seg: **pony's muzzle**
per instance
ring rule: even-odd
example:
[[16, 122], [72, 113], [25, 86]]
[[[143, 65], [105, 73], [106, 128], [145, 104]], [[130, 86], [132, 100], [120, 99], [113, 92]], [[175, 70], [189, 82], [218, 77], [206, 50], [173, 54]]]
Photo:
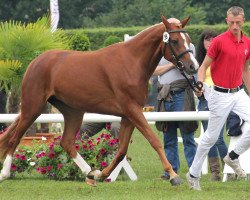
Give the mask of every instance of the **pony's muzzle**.
[[192, 71], [196, 71], [195, 70], [194, 64], [191, 64], [190, 66], [190, 70]]
[[188, 68], [187, 73], [191, 75], [195, 74], [196, 72], [197, 74], [198, 68], [194, 63], [191, 63]]

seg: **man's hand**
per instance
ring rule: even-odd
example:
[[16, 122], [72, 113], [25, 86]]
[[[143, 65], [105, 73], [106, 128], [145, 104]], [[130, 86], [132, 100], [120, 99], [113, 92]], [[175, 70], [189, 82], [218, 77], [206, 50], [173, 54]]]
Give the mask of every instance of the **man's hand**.
[[204, 91], [203, 89], [200, 90], [195, 92], [195, 94], [197, 97], [201, 97]]
[[195, 86], [195, 94], [197, 97], [201, 97], [202, 96], [204, 91], [203, 87], [203, 83], [200, 81], [198, 81], [196, 82], [194, 88]]

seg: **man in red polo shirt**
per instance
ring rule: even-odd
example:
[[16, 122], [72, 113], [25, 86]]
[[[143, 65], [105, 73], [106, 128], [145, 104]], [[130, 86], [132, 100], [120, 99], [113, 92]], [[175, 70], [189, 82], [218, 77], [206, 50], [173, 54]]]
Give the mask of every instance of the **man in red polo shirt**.
[[[226, 21], [228, 25], [228, 30], [215, 38], [213, 40], [209, 48], [206, 56], [198, 72], [198, 80], [204, 82], [207, 68], [211, 65], [211, 76], [215, 86], [211, 89], [205, 86], [201, 91], [195, 94], [200, 97], [203, 92], [208, 102], [210, 113], [207, 130], [201, 137], [193, 163], [186, 175], [187, 180], [190, 187], [195, 190], [201, 190], [199, 182], [199, 178], [201, 174], [202, 165], [209, 150], [215, 143], [226, 120], [230, 111], [232, 111], [239, 115], [246, 123], [250, 123], [250, 99], [243, 89], [242, 78], [249, 92], [250, 90], [250, 71], [248, 66], [248, 62], [250, 58], [250, 50], [249, 39], [242, 33], [241, 29], [245, 20], [244, 15], [244, 11], [241, 7], [233, 6], [227, 12], [227, 16]], [[224, 159], [225, 163], [232, 167], [236, 174], [240, 177], [245, 178], [246, 174], [240, 165], [238, 157], [250, 147], [250, 129], [242, 134], [241, 138], [233, 151], [230, 152]]]

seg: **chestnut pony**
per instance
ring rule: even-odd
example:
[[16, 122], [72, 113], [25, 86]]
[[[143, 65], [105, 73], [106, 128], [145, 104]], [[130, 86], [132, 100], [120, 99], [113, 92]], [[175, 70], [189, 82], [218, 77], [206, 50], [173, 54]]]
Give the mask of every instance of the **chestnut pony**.
[[[84, 52], [65, 50], [53, 50], [45, 52], [32, 61], [25, 74], [22, 83], [21, 108], [20, 113], [16, 119], [10, 126], [5, 133], [0, 136], [0, 159], [5, 158], [0, 176], [0, 181], [10, 177], [10, 169], [15, 150], [25, 132], [41, 113], [46, 103], [49, 102], [59, 110], [63, 115], [65, 125], [61, 145], [79, 167], [86, 176], [86, 182], [91, 185], [96, 185], [96, 180], [108, 177], [121, 160], [126, 155], [131, 135], [135, 127], [141, 132], [158, 154], [162, 163], [164, 170], [169, 173], [171, 185], [176, 185], [180, 184], [180, 178], [173, 170], [166, 157], [160, 141], [153, 132], [147, 122], [143, 114], [142, 109], [145, 103], [148, 87], [148, 81], [160, 60], [163, 56], [184, 70], [189, 74], [195, 73], [198, 68], [198, 64], [189, 48], [190, 40], [185, 30], [182, 29], [190, 19], [188, 18], [181, 21], [182, 26], [168, 22], [166, 18], [162, 16], [162, 23], [157, 24], [146, 29], [127, 42], [118, 43], [96, 51]], [[81, 125], [85, 111], [86, 112], [105, 114], [120, 116], [122, 118], [119, 139], [119, 146], [117, 154], [111, 164], [102, 171], [96, 170], [91, 171], [91, 168], [74, 148], [75, 137]]]

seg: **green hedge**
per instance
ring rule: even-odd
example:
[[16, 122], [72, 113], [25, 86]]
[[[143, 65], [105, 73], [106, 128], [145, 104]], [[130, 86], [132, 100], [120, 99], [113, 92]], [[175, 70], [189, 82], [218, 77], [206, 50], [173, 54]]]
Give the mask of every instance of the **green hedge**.
[[[95, 50], [103, 47], [104, 41], [110, 36], [116, 36], [122, 40], [123, 42], [124, 38], [124, 34], [134, 35], [148, 27], [135, 27], [119, 28], [115, 28], [109, 27], [107, 28], [83, 29], [77, 29], [67, 30], [67, 31], [70, 35], [79, 34], [83, 34], [87, 36], [89, 38], [90, 42], [90, 48], [91, 50]], [[220, 24], [216, 25], [191, 25], [184, 28], [188, 31], [193, 43], [196, 44], [202, 31], [208, 28], [216, 30], [219, 34], [227, 29], [227, 25], [225, 24]], [[246, 22], [243, 28], [243, 29], [245, 33], [249, 36], [250, 34], [250, 22]]]
[[90, 46], [91, 50], [95, 50], [103, 47], [104, 42], [110, 35], [117, 36], [122, 42], [124, 39], [124, 34], [134, 35], [136, 34], [145, 28], [146, 27], [129, 27], [127, 28], [104, 28], [86, 29], [82, 29], [66, 30], [70, 35], [78, 33], [79, 34], [84, 34], [89, 37], [90, 42]]
[[105, 47], [115, 43], [122, 42], [123, 40], [116, 36], [112, 35], [110, 36], [109, 37], [105, 39], [103, 46]]
[[[219, 24], [217, 25], [194, 25], [188, 26], [185, 28], [188, 32], [191, 38], [193, 43], [196, 44], [200, 36], [203, 31], [203, 30], [208, 29], [212, 29], [218, 32], [219, 33], [221, 33], [227, 30], [228, 26], [225, 24]], [[248, 22], [244, 24], [243, 30], [246, 35], [250, 36], [250, 22]]]

